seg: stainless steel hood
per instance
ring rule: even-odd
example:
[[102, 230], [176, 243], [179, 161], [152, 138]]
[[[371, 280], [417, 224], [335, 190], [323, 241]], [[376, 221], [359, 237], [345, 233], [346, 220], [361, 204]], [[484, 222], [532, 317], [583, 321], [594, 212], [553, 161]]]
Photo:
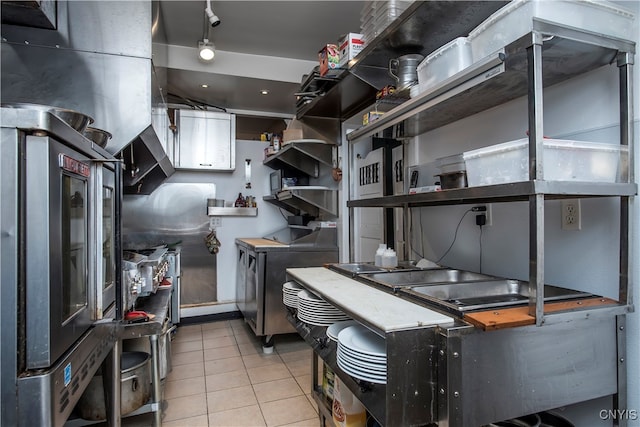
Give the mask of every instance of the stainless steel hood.
[[152, 126], [150, 125], [129, 144], [115, 156], [122, 159], [124, 163], [123, 184], [125, 194], [150, 194], [169, 176], [173, 174], [175, 170], [170, 160], [163, 149], [162, 144]]
[[[57, 6], [57, 31], [3, 23], [1, 50], [1, 102], [6, 103], [30, 103], [50, 105], [77, 111], [95, 118], [93, 126], [110, 132], [113, 136], [104, 149], [114, 155], [126, 154], [126, 147], [132, 146], [145, 159], [135, 160], [138, 165], [155, 158], [159, 167], [149, 168], [157, 182], [173, 173], [163, 147], [166, 135], [158, 136], [151, 126], [153, 111], [167, 111], [160, 87], [167, 87], [155, 75], [152, 62], [152, 3], [148, 1], [58, 1]], [[154, 190], [146, 178], [144, 192]]]

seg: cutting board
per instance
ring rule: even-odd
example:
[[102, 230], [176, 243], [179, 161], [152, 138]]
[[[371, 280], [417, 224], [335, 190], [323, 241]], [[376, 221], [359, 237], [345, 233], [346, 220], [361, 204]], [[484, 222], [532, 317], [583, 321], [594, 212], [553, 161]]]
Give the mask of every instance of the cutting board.
[[279, 247], [288, 246], [288, 245], [278, 242], [271, 240], [260, 238], [239, 238], [238, 240], [246, 243], [251, 246], [258, 248], [259, 247]]
[[[529, 306], [521, 307], [498, 309], [469, 313], [464, 315], [463, 319], [477, 327], [487, 331], [513, 327], [531, 325], [535, 324], [535, 317], [529, 315]], [[550, 313], [567, 310], [617, 304], [617, 301], [608, 298], [600, 297], [550, 303], [544, 304], [544, 313]]]

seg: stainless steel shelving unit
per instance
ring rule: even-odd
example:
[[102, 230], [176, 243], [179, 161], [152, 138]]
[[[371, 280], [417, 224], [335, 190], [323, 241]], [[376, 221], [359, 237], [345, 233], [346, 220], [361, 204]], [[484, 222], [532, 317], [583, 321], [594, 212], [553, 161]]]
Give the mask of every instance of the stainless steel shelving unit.
[[[378, 120], [351, 133], [346, 137], [352, 142], [402, 122], [405, 136], [415, 136], [528, 94], [529, 114], [529, 181], [487, 186], [447, 190], [439, 192], [347, 201], [349, 209], [368, 207], [405, 207], [405, 220], [409, 221], [409, 208], [426, 206], [523, 201], [529, 201], [530, 229], [529, 235], [530, 255], [530, 314], [535, 317], [537, 326], [584, 316], [581, 312], [564, 312], [544, 314], [544, 201], [554, 199], [592, 197], [619, 197], [621, 206], [619, 307], [613, 308], [593, 308], [609, 313], [622, 314], [631, 310], [631, 290], [628, 283], [629, 269], [629, 197], [637, 195], [637, 185], [634, 181], [632, 127], [632, 68], [635, 44], [629, 41], [582, 31], [541, 20], [533, 19], [533, 31], [501, 50], [446, 80], [430, 90], [391, 110]], [[622, 183], [558, 182], [544, 180], [542, 155], [543, 145], [543, 89], [613, 62], [617, 61], [620, 77], [620, 144], [629, 146], [629, 164], [628, 177]]]
[[[293, 170], [312, 178], [318, 178], [322, 167], [332, 167], [333, 151], [337, 145], [319, 140], [302, 140], [290, 141], [280, 150], [264, 160], [263, 164], [273, 169]], [[332, 215], [337, 215], [338, 203], [338, 190], [299, 186], [298, 187], [284, 188], [276, 194], [263, 196], [263, 200], [289, 212], [294, 215], [299, 215], [303, 212], [315, 217], [320, 216], [323, 212]]]

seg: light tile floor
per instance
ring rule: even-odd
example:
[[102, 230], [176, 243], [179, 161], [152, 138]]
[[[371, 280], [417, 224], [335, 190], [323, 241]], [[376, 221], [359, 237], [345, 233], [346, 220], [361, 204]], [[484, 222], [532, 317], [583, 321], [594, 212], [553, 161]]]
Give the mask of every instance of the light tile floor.
[[[163, 426], [169, 427], [264, 426], [319, 426], [317, 407], [311, 396], [311, 348], [296, 334], [274, 336], [275, 351], [268, 355], [263, 353], [261, 341], [241, 319], [202, 324], [179, 326], [172, 342], [172, 370], [164, 382], [164, 403]], [[123, 419], [122, 425], [139, 426], [148, 425], [150, 419], [148, 415]]]

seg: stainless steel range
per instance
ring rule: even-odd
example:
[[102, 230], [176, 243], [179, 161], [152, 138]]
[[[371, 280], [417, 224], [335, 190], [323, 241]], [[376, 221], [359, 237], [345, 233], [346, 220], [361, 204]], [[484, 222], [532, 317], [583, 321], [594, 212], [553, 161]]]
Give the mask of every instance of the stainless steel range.
[[3, 412], [2, 425], [62, 425], [94, 373], [115, 342], [117, 328], [110, 318], [115, 313], [116, 259], [119, 250], [116, 246], [118, 191], [116, 187], [117, 161], [70, 126], [80, 113], [42, 107], [20, 105], [2, 109], [0, 149], [1, 233], [0, 243], [2, 282], [2, 346], [1, 355]]

